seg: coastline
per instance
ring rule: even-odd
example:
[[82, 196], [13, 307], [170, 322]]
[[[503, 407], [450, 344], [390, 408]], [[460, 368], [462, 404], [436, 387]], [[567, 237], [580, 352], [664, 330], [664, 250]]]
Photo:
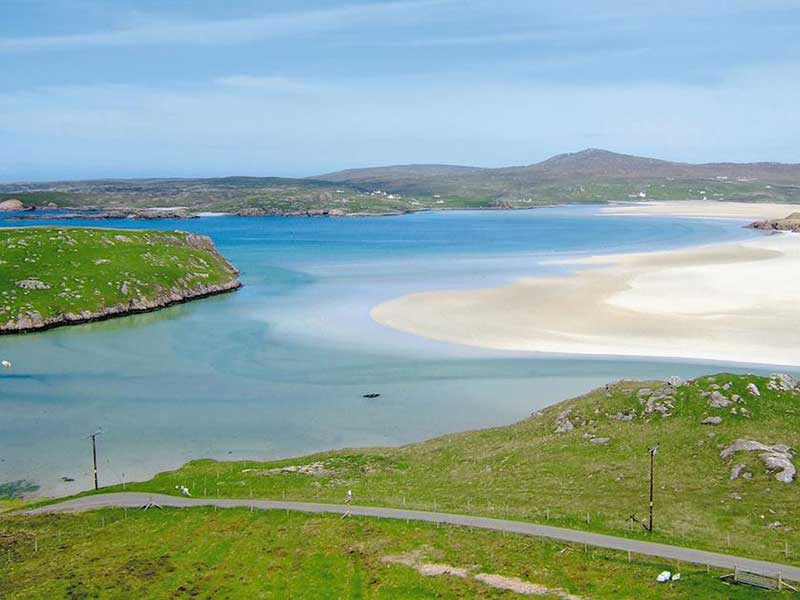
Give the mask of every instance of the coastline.
[[[796, 298], [800, 296], [800, 284], [791, 276], [800, 269], [800, 236], [785, 234], [768, 235], [743, 242], [729, 242], [680, 250], [632, 254], [604, 255], [549, 263], [580, 267], [573, 275], [542, 278], [524, 278], [506, 286], [483, 289], [419, 292], [391, 300], [372, 308], [371, 317], [385, 327], [439, 341], [497, 350], [580, 355], [688, 359], [776, 365], [800, 365], [800, 333], [785, 325], [800, 319]], [[760, 216], [773, 214], [760, 205], [746, 205], [740, 210]], [[728, 212], [703, 214], [695, 205], [699, 218], [733, 218]], [[793, 205], [780, 206], [784, 213], [792, 212]], [[651, 211], [647, 206], [635, 206], [636, 210]]]
[[43, 331], [59, 327], [77, 325], [108, 320], [136, 314], [152, 312], [175, 305], [235, 291], [242, 287], [242, 283], [236, 278], [223, 284], [202, 285], [192, 289], [188, 289], [159, 296], [151, 300], [133, 300], [127, 305], [119, 304], [104, 308], [100, 311], [84, 311], [80, 313], [66, 313], [38, 321], [30, 320], [16, 321], [12, 326], [6, 325], [0, 326], [0, 336], [15, 335]]

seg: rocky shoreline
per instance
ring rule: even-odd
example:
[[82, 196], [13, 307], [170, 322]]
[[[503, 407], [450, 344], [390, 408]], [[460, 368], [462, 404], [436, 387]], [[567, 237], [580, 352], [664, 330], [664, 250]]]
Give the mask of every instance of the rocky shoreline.
[[118, 219], [139, 220], [186, 219], [200, 218], [196, 215], [187, 209], [180, 208], [172, 209], [121, 209], [95, 210], [91, 209], [83, 210], [72, 210], [68, 212], [52, 214], [41, 214], [40, 210], [55, 210], [49, 207], [44, 209], [36, 208], [25, 209], [26, 214], [7, 217], [8, 221], [37, 221], [82, 219], [83, 220], [114, 220]]
[[68, 313], [48, 318], [43, 318], [37, 313], [30, 313], [26, 316], [0, 326], [0, 335], [21, 334], [50, 329], [62, 326], [74, 325], [107, 320], [119, 317], [156, 311], [174, 305], [234, 291], [243, 286], [237, 278], [225, 284], [206, 285], [200, 284], [195, 289], [179, 290], [173, 289], [167, 294], [162, 295], [150, 300], [132, 300], [127, 304], [119, 304], [108, 307], [96, 312], [86, 311], [79, 313]]
[[767, 231], [781, 231], [800, 232], [800, 213], [795, 212], [782, 219], [775, 219], [754, 222], [747, 226], [749, 228]]

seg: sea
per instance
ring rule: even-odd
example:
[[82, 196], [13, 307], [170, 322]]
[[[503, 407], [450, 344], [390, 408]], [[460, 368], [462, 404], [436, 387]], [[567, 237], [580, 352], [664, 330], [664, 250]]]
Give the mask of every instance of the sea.
[[435, 342], [385, 328], [370, 319], [370, 308], [389, 299], [418, 291], [499, 286], [523, 277], [566, 275], [575, 267], [544, 265], [549, 260], [611, 253], [653, 251], [737, 240], [759, 235], [739, 221], [608, 215], [596, 206], [563, 206], [530, 210], [427, 212], [398, 216], [336, 218], [215, 216], [181, 221], [19, 221], [0, 218], [0, 227], [39, 225], [186, 230], [210, 236], [228, 259], [241, 269], [242, 290], [139, 315], [28, 334], [0, 336], [0, 358], [13, 362], [13, 369], [0, 371], [0, 485], [22, 481], [32, 495], [65, 495], [92, 487], [90, 432], [103, 430], [97, 441], [100, 485], [141, 480], [199, 457], [226, 460], [287, 458], [332, 448], [402, 445], [450, 432], [509, 424], [539, 409], [621, 378], [689, 377], [720, 370], [771, 372], [763, 366], [688, 361], [500, 352]]

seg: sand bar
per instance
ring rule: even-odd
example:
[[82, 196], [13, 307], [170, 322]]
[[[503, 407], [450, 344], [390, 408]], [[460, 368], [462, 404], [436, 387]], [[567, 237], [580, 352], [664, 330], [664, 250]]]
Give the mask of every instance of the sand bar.
[[730, 202], [718, 201], [686, 200], [687, 201], [628, 202], [612, 204], [601, 209], [601, 214], [632, 216], [643, 216], [705, 218], [755, 220], [780, 219], [800, 210], [800, 205], [795, 204]]
[[573, 276], [521, 279], [511, 285], [489, 289], [423, 292], [405, 296], [377, 306], [371, 311], [374, 319], [385, 326], [437, 340], [492, 349], [556, 353], [691, 358], [769, 364], [800, 365], [800, 242], [800, 235], [785, 233], [765, 236], [743, 242], [720, 244], [683, 250], [598, 257], [573, 262], [587, 266]]

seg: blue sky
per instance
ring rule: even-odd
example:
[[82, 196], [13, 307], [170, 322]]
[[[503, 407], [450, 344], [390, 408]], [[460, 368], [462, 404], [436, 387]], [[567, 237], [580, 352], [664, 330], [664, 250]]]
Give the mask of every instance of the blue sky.
[[157, 176], [268, 175], [301, 176], [357, 166], [428, 162], [497, 166], [533, 163], [556, 153], [594, 147], [684, 161], [800, 161], [800, 4], [795, 0], [670, 1], [426, 0], [296, 1], [0, 0], [0, 180]]

